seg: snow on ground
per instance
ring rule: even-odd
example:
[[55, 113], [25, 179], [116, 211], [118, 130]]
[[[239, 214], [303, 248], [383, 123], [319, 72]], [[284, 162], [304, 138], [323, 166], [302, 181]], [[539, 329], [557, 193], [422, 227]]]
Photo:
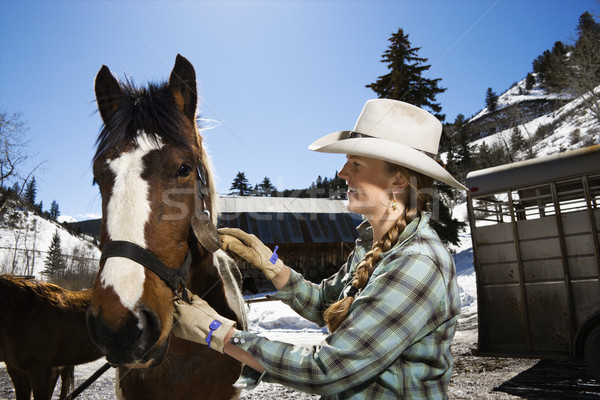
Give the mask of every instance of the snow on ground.
[[[56, 223], [40, 217], [29, 211], [24, 211], [17, 214], [21, 221], [19, 225], [23, 227], [19, 229], [7, 226], [0, 226], [0, 273], [10, 273], [14, 275], [35, 275], [37, 279], [44, 280], [44, 276], [40, 274], [45, 268], [44, 263], [54, 234], [57, 230], [60, 236], [62, 255], [68, 256], [84, 257], [97, 260], [101, 257], [99, 249], [91, 243], [92, 238], [72, 235]], [[15, 256], [14, 247], [18, 248], [16, 262], [12, 263]], [[11, 268], [14, 263], [15, 269]]]
[[[536, 157], [544, 156], [584, 147], [590, 143], [600, 143], [600, 132], [597, 120], [587, 109], [582, 96], [571, 101], [564, 106], [551, 113], [543, 115], [519, 126], [522, 135], [526, 138], [533, 136], [540, 126], [553, 124], [552, 133], [535, 144], [532, 149]], [[561, 99], [568, 100], [572, 98], [569, 94], [548, 93], [538, 84], [526, 94], [519, 94], [519, 87], [525, 87], [525, 80], [522, 80], [500, 96], [498, 102], [498, 110], [524, 100], [547, 99]], [[473, 149], [484, 143], [489, 146], [499, 141], [509, 143], [513, 132], [513, 127], [475, 141], [470, 144]], [[473, 118], [473, 120], [487, 113], [487, 107]], [[600, 90], [597, 86], [596, 91]]]

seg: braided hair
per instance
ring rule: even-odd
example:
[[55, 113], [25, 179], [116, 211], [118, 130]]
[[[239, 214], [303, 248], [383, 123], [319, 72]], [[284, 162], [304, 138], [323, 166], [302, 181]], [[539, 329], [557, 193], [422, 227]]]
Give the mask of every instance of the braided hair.
[[427, 176], [397, 165], [386, 162], [386, 167], [390, 173], [398, 172], [409, 184], [410, 191], [409, 204], [406, 204], [404, 212], [394, 225], [386, 232], [380, 240], [374, 243], [372, 247], [358, 264], [353, 278], [352, 285], [346, 297], [330, 305], [324, 312], [323, 316], [330, 332], [334, 332], [347, 317], [351, 306], [358, 291], [366, 286], [371, 275], [381, 258], [381, 253], [389, 251], [396, 243], [400, 235], [409, 223], [418, 217], [421, 211], [427, 211], [431, 201], [431, 189], [433, 185], [433, 178]]

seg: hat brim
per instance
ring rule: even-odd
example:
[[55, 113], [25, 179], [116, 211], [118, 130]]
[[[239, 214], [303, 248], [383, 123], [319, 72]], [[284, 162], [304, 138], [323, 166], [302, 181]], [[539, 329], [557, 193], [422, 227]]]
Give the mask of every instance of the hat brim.
[[335, 153], [356, 155], [374, 158], [382, 160], [405, 167], [433, 178], [454, 188], [467, 191], [466, 187], [457, 181], [440, 165], [430, 157], [424, 153], [411, 147], [395, 142], [389, 140], [372, 137], [348, 138], [349, 131], [339, 131], [327, 135], [313, 142], [308, 148], [314, 151], [328, 153]]

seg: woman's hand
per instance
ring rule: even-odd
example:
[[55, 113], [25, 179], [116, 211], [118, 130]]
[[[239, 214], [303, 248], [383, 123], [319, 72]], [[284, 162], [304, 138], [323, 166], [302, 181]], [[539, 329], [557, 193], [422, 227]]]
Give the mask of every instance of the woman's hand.
[[174, 300], [175, 307], [173, 331], [174, 335], [183, 339], [207, 345], [223, 354], [223, 349], [226, 342], [226, 337], [231, 329], [236, 326], [236, 322], [221, 316], [205, 301], [196, 295], [191, 295], [191, 303], [188, 303], [179, 298]]
[[237, 228], [221, 228], [218, 231], [221, 236], [223, 250], [233, 252], [245, 260], [253, 267], [261, 270], [268, 279], [272, 279], [279, 274], [284, 266], [283, 262], [278, 259], [272, 263], [273, 251], [266, 246], [254, 235], [249, 234]]

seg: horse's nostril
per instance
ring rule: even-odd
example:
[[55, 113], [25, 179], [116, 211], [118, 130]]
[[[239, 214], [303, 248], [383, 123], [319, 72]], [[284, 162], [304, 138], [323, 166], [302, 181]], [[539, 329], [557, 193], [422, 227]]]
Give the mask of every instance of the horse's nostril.
[[[139, 315], [139, 322], [138, 326], [141, 330], [137, 347], [138, 352], [146, 353], [158, 340], [160, 338], [161, 330], [161, 322], [157, 315], [152, 310], [146, 309], [142, 309]], [[143, 354], [136, 354], [136, 356], [143, 358]]]

